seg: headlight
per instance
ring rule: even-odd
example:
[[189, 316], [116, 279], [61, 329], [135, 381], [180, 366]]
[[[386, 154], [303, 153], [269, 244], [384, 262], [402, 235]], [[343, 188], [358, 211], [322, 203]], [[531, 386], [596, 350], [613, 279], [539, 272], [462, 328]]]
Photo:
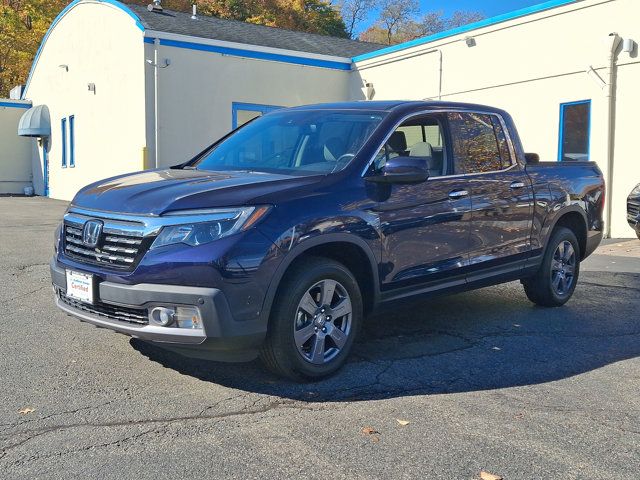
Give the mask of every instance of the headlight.
[[640, 184], [639, 184], [632, 190], [631, 195], [633, 195], [640, 194]]
[[172, 217], [187, 216], [191, 219], [196, 217], [197, 221], [181, 224], [164, 226], [150, 248], [156, 248], [173, 244], [181, 243], [193, 246], [202, 245], [247, 229], [253, 225], [269, 211], [270, 207], [266, 206], [259, 207], [247, 207], [228, 209], [194, 210], [174, 212], [167, 215]]

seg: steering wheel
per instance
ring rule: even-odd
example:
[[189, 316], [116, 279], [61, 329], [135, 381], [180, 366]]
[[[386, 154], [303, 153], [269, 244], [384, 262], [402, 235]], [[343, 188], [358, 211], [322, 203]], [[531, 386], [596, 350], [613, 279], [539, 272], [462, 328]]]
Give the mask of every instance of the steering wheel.
[[267, 165], [280, 166], [288, 166], [290, 155], [294, 151], [294, 147], [288, 147], [282, 151], [272, 154], [268, 156], [263, 159], [263, 163]]

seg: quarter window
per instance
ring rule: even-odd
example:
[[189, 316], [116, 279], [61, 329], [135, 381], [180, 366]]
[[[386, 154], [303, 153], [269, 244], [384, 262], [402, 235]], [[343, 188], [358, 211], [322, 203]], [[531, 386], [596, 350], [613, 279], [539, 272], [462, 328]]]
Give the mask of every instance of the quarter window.
[[488, 172], [501, 170], [510, 166], [512, 161], [506, 136], [496, 115], [459, 112], [449, 112], [448, 117], [453, 144], [454, 168], [454, 174], [467, 174]]
[[590, 120], [591, 104], [590, 99], [586, 101], [574, 102], [561, 105], [560, 119], [559, 161], [589, 161], [589, 155]]

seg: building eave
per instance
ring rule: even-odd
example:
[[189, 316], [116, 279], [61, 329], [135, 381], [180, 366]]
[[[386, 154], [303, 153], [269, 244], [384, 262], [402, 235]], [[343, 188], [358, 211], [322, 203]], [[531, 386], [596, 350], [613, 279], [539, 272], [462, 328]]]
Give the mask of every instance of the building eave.
[[256, 45], [224, 41], [158, 31], [145, 30], [145, 43], [154, 43], [154, 39], [158, 37], [161, 46], [165, 46], [214, 53], [231, 56], [308, 66], [341, 70], [351, 70], [352, 60], [347, 57], [341, 57], [296, 51]]

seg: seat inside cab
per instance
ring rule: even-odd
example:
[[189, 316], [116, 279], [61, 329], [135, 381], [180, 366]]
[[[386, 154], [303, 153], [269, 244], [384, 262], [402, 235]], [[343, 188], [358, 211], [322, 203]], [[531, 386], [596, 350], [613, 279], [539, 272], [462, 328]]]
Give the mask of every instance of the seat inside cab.
[[378, 156], [379, 160], [377, 164], [379, 168], [385, 164], [387, 159], [402, 156], [414, 157], [424, 159], [428, 166], [430, 177], [438, 177], [446, 174], [446, 163], [444, 159], [444, 152], [442, 134], [440, 125], [434, 117], [418, 117], [407, 122], [394, 131]]

